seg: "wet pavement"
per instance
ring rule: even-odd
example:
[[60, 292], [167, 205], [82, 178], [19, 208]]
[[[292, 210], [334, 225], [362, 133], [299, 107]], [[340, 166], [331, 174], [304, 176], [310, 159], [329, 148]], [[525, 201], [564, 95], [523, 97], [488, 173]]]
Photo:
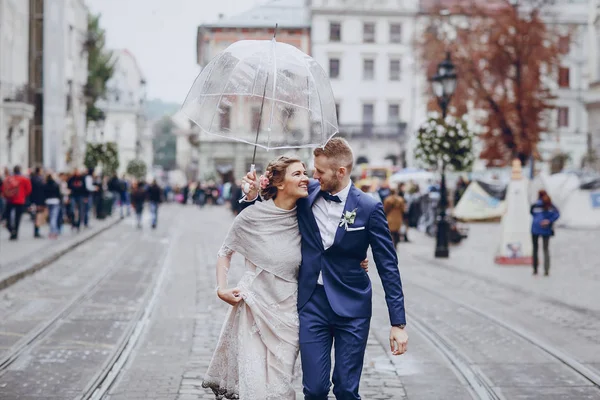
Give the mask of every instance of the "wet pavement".
[[[216, 254], [233, 218], [226, 208], [168, 205], [161, 209], [159, 228], [138, 230], [129, 218], [60, 258], [51, 265], [0, 292], [0, 399], [104, 399], [119, 400], [156, 399], [211, 399], [215, 397], [200, 385], [211, 356], [228, 306], [214, 296]], [[590, 302], [593, 268], [579, 265], [569, 266], [567, 257], [555, 255], [557, 266], [547, 280], [532, 278], [527, 268], [493, 267], [494, 226], [488, 225], [484, 233], [472, 227], [470, 239], [451, 249], [450, 260], [433, 260], [433, 240], [414, 233], [412, 243], [399, 245], [400, 270], [404, 281], [408, 318], [409, 350], [404, 356], [392, 357], [388, 347], [389, 322], [381, 285], [374, 265], [369, 269], [375, 293], [374, 312], [361, 385], [363, 399], [600, 399], [600, 327], [599, 302]], [[229, 282], [235, 282], [243, 270], [242, 260], [235, 255]], [[583, 299], [570, 299], [580, 286]], [[299, 373], [295, 383], [301, 398], [301, 378]], [[584, 236], [572, 231], [573, 238], [581, 241]], [[569, 268], [580, 272], [568, 274], [560, 271]], [[557, 291], [571, 288], [570, 294]]]

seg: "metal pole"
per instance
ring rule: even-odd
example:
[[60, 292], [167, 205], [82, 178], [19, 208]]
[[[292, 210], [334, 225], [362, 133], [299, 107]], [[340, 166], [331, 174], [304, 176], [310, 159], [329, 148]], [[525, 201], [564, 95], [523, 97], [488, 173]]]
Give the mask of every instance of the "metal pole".
[[[446, 217], [447, 201], [447, 194], [445, 174], [445, 168], [446, 164], [444, 160], [442, 160], [442, 166], [440, 190], [439, 213], [437, 220], [438, 224], [437, 229], [435, 255], [436, 258], [448, 258], [449, 256], [448, 238], [449, 234], [449, 224]], [[446, 117], [448, 104], [448, 100], [444, 99], [440, 101], [440, 105], [444, 122]]]

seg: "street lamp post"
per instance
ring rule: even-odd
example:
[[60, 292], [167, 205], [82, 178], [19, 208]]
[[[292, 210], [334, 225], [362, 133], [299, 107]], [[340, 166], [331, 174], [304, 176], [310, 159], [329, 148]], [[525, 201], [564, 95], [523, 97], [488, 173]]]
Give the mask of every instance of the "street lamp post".
[[[431, 78], [432, 87], [442, 112], [443, 119], [445, 120], [449, 104], [456, 88], [457, 77], [454, 66], [451, 61], [449, 51], [445, 59], [438, 65], [436, 75]], [[449, 254], [449, 224], [446, 217], [446, 212], [448, 205], [448, 198], [446, 186], [445, 172], [446, 162], [441, 159], [442, 167], [439, 209], [435, 254], [435, 258], [448, 258]]]

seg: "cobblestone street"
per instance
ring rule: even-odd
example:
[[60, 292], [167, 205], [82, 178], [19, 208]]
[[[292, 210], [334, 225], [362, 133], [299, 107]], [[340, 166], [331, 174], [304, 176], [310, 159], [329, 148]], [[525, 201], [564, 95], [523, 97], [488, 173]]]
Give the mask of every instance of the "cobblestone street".
[[[227, 208], [168, 205], [161, 209], [158, 229], [150, 230], [148, 219], [140, 232], [131, 218], [115, 225], [63, 255], [48, 266], [0, 291], [0, 400], [81, 399], [139, 400], [144, 399], [214, 399], [213, 395], [200, 386], [228, 307], [214, 295], [216, 255], [233, 217]], [[411, 243], [399, 244], [400, 269], [404, 284], [408, 316], [409, 352], [394, 358], [389, 351], [389, 321], [379, 277], [372, 260], [369, 273], [374, 286], [374, 311], [361, 386], [362, 399], [600, 399], [600, 309], [597, 290], [600, 279], [593, 232], [559, 231], [552, 245], [553, 265], [550, 278], [532, 277], [529, 267], [500, 267], [492, 264], [499, 225], [472, 225], [469, 239], [451, 250], [450, 260], [433, 259], [433, 240], [414, 232]], [[229, 282], [235, 282], [243, 270], [241, 257], [234, 256]], [[301, 396], [301, 375], [299, 371], [296, 381], [298, 400]]]

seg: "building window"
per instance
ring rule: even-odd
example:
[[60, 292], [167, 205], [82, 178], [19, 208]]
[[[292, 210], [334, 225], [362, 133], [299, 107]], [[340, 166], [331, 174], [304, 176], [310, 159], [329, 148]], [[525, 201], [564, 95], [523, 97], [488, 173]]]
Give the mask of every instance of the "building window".
[[363, 104], [363, 124], [366, 125], [373, 125], [374, 119], [374, 105], [370, 103], [365, 103], [367, 104]]
[[223, 106], [219, 108], [220, 118], [220, 129], [223, 130], [230, 130], [231, 107], [227, 106]]
[[330, 22], [330, 42], [340, 42], [341, 40], [341, 24], [339, 23], [334, 22]]
[[340, 74], [340, 60], [338, 59], [330, 59], [329, 62], [329, 77], [332, 78], [338, 78]]
[[395, 23], [397, 24], [391, 24], [390, 27], [390, 42], [393, 43], [401, 43], [402, 41], [402, 26], [403, 25]]
[[398, 104], [389, 104], [388, 107], [388, 123], [391, 124], [396, 124], [400, 122], [400, 105]]
[[374, 60], [372, 59], [364, 59], [363, 62], [363, 79], [366, 80], [374, 80], [375, 70]]
[[251, 128], [254, 133], [258, 130], [260, 122], [260, 107], [256, 106], [252, 107], [252, 115]]
[[570, 51], [570, 38], [567, 36], [561, 36], [559, 39], [558, 45], [559, 51], [561, 54], [568, 54]]
[[564, 128], [569, 126], [569, 108], [567, 107], [559, 107], [558, 110], [558, 127]]
[[390, 65], [389, 76], [391, 81], [399, 81], [400, 79], [401, 67], [400, 60], [390, 60]]
[[559, 87], [564, 88], [569, 88], [570, 86], [570, 69], [567, 67], [560, 67], [559, 70], [559, 77], [558, 84], [559, 82]]
[[363, 26], [363, 42], [366, 43], [375, 43], [375, 23], [364, 23]]

